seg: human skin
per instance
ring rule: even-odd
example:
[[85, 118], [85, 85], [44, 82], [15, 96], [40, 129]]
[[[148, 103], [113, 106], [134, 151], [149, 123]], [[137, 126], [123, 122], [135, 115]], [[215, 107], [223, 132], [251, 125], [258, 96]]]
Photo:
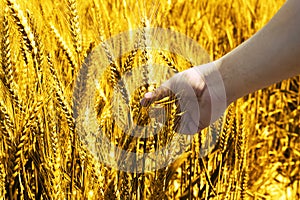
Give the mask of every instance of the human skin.
[[[227, 106], [239, 98], [257, 90], [286, 79], [300, 74], [300, 0], [288, 0], [270, 21], [259, 31], [246, 41], [229, 53], [215, 61], [204, 65], [194, 67], [179, 73], [164, 83], [153, 92], [146, 93], [144, 99], [140, 102], [144, 106], [148, 106], [152, 103], [165, 97], [172, 93], [181, 92], [182, 103], [186, 103], [185, 112], [189, 117], [186, 121], [188, 127], [183, 133], [188, 134], [192, 134], [208, 126], [221, 116]], [[187, 101], [192, 96], [196, 96], [199, 109], [195, 109], [194, 105], [189, 107]], [[186, 92], [187, 85], [193, 89], [194, 93]], [[225, 97], [222, 93], [225, 88]]]

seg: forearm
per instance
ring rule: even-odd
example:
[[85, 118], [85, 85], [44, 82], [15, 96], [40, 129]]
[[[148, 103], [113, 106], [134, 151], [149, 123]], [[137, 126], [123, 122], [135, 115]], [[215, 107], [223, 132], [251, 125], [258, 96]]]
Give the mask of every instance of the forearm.
[[215, 62], [223, 78], [223, 79], [228, 100], [228, 104], [240, 97], [252, 92], [293, 76], [300, 74], [300, 0], [289, 0], [272, 19], [266, 26], [252, 37], [231, 52]]

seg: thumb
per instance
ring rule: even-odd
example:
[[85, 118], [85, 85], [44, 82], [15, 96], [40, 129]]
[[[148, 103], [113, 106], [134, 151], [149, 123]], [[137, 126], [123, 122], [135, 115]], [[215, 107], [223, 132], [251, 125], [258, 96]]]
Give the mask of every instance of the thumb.
[[152, 92], [150, 92], [146, 93], [144, 97], [141, 101], [141, 105], [145, 107], [148, 106], [154, 102], [162, 99], [166, 97], [171, 95], [172, 94], [171, 90], [167, 87], [162, 85], [163, 86], [161, 86]]

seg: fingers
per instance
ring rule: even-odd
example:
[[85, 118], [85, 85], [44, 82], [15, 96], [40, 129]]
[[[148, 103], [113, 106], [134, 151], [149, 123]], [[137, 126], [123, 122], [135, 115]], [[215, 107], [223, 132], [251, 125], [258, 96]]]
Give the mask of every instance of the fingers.
[[166, 97], [171, 95], [172, 94], [171, 90], [166, 87], [162, 86], [160, 86], [160, 87], [153, 91], [154, 92], [149, 92], [145, 94], [144, 98], [141, 101], [141, 105], [145, 107], [148, 106], [154, 102], [162, 99]]
[[144, 97], [141, 101], [141, 105], [145, 107], [150, 105], [151, 104], [156, 101], [158, 101], [166, 97], [174, 95], [176, 92], [176, 95], [179, 91], [175, 89], [178, 88], [178, 85], [183, 85], [179, 83], [182, 82], [182, 78], [181, 78], [183, 73], [182, 72], [175, 75], [171, 78], [162, 84], [162, 85], [152, 92], [150, 92], [146, 93]]

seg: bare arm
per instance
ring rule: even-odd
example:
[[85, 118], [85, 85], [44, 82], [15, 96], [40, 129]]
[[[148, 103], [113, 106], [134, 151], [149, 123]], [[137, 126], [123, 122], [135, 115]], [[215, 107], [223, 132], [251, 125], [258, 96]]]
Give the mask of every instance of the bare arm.
[[[218, 60], [204, 65], [191, 68], [176, 75], [166, 82], [152, 93], [147, 93], [142, 101], [142, 105], [147, 105], [170, 94], [170, 90], [175, 91], [181, 94], [180, 98], [182, 104], [186, 103], [185, 109], [186, 121], [194, 123], [188, 123], [187, 128], [183, 133], [195, 133], [195, 130], [200, 130], [206, 127], [220, 117], [226, 108], [230, 103], [247, 94], [293, 76], [300, 74], [300, 0], [288, 0], [276, 15], [271, 20], [268, 24], [248, 40], [232, 51]], [[195, 93], [198, 107], [187, 102]], [[188, 88], [192, 88], [194, 92], [189, 92]]]
[[228, 104], [245, 95], [252, 92], [293, 76], [300, 74], [300, 0], [288, 0], [280, 10], [270, 21], [267, 25], [248, 40], [228, 54], [215, 62], [219, 69], [224, 81]]

